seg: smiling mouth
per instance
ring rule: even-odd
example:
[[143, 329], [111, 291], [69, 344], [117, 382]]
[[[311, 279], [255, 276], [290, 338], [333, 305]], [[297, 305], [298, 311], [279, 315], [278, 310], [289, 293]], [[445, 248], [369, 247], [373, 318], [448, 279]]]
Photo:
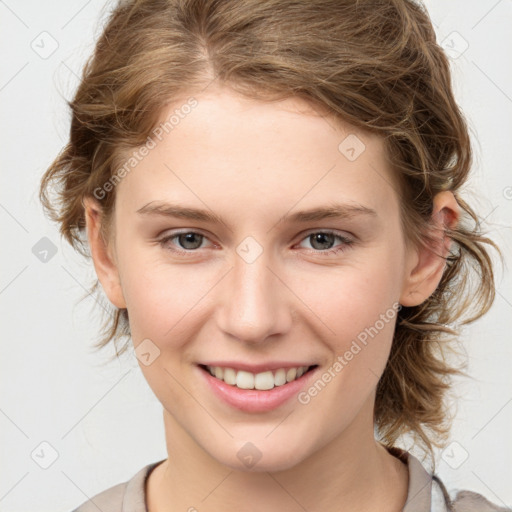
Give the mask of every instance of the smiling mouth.
[[236, 370], [232, 368], [213, 366], [209, 366], [201, 364], [198, 366], [204, 371], [209, 373], [214, 377], [233, 387], [246, 390], [269, 390], [275, 387], [283, 386], [300, 378], [309, 372], [315, 369], [318, 365], [305, 366], [292, 368], [282, 368], [270, 371], [265, 371], [257, 374], [242, 370]]

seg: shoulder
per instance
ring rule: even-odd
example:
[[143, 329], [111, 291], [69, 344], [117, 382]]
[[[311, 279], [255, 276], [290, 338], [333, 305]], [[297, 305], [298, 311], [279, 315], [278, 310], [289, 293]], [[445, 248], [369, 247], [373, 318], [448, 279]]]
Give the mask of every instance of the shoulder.
[[141, 469], [127, 481], [115, 485], [93, 496], [71, 512], [98, 512], [99, 509], [102, 512], [123, 512], [129, 510], [135, 512], [146, 512], [146, 497], [145, 484], [150, 472], [165, 459], [146, 465]]
[[100, 510], [103, 512], [113, 512], [122, 510], [123, 498], [126, 490], [127, 482], [124, 482], [111, 487], [97, 494], [83, 503], [71, 512], [96, 512]]
[[448, 492], [439, 477], [434, 475], [432, 478], [432, 512], [440, 511], [459, 512], [512, 512], [512, 508], [501, 507], [489, 501], [482, 494], [467, 490], [457, 490], [453, 492]]
[[388, 447], [388, 451], [407, 464], [409, 473], [409, 484], [407, 500], [403, 512], [512, 512], [512, 508], [502, 507], [493, 503], [480, 494], [467, 490], [448, 490], [439, 476], [428, 471], [419, 460], [409, 452], [395, 447]]
[[456, 512], [512, 512], [512, 508], [501, 507], [489, 501], [483, 496], [475, 492], [467, 490], [458, 491], [452, 503], [453, 511]]

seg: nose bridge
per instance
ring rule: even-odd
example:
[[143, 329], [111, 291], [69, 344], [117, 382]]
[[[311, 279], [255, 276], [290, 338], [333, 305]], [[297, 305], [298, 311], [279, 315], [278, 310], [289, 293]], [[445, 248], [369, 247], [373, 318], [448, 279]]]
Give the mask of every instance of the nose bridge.
[[271, 269], [272, 265], [270, 251], [264, 251], [262, 247], [250, 240], [240, 244], [234, 257], [233, 268], [226, 281], [219, 321], [221, 329], [226, 333], [242, 341], [253, 343], [262, 342], [272, 335], [285, 332], [291, 326], [291, 315], [286, 306], [287, 300], [284, 293], [283, 285]]

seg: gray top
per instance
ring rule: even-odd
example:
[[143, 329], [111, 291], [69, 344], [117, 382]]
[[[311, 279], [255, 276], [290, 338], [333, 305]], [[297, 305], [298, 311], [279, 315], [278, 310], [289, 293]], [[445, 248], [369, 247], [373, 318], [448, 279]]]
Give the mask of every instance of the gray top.
[[[453, 500], [437, 476], [428, 473], [417, 458], [410, 453], [397, 448], [387, 448], [391, 453], [407, 464], [409, 475], [408, 493], [406, 502], [403, 512], [512, 512], [512, 508], [501, 508], [490, 502], [480, 494], [469, 491], [459, 491]], [[151, 471], [166, 459], [161, 460], [147, 465], [141, 469], [129, 480], [111, 487], [96, 495], [82, 504], [71, 512], [120, 512], [147, 512], [146, 501], [146, 481]]]

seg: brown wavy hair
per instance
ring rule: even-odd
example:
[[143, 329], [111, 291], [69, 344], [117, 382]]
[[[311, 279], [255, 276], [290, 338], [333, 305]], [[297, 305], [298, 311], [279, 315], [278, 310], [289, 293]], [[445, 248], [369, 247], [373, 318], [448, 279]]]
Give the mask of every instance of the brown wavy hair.
[[[83, 237], [85, 224], [83, 201], [111, 178], [128, 151], [143, 144], [154, 128], [165, 103], [200, 91], [215, 81], [247, 97], [263, 101], [299, 97], [323, 109], [335, 118], [382, 137], [400, 188], [403, 230], [409, 243], [431, 244], [430, 218], [435, 194], [451, 189], [461, 208], [461, 222], [445, 232], [453, 241], [440, 284], [431, 297], [416, 307], [402, 307], [399, 312], [390, 356], [377, 388], [375, 423], [382, 442], [391, 447], [403, 434], [410, 434], [433, 455], [432, 446], [443, 446], [449, 430], [449, 411], [445, 403], [452, 376], [463, 369], [447, 362], [446, 355], [459, 333], [457, 327], [474, 321], [490, 309], [495, 293], [493, 269], [489, 248], [500, 249], [483, 233], [475, 211], [459, 196], [471, 168], [472, 153], [467, 123], [454, 98], [448, 59], [437, 40], [430, 18], [423, 5], [409, 0], [139, 0], [119, 2], [110, 13], [94, 52], [85, 65], [75, 97], [68, 104], [72, 113], [69, 141], [41, 179], [40, 198], [48, 216], [60, 224], [60, 233], [79, 251], [88, 257], [87, 244]], [[128, 348], [128, 342], [118, 352], [117, 341], [130, 336], [128, 312], [114, 308], [103, 325], [98, 349], [113, 341], [118, 355]], [[101, 199], [104, 233], [107, 241], [115, 200], [115, 186]], [[97, 279], [90, 291], [99, 291]]]

